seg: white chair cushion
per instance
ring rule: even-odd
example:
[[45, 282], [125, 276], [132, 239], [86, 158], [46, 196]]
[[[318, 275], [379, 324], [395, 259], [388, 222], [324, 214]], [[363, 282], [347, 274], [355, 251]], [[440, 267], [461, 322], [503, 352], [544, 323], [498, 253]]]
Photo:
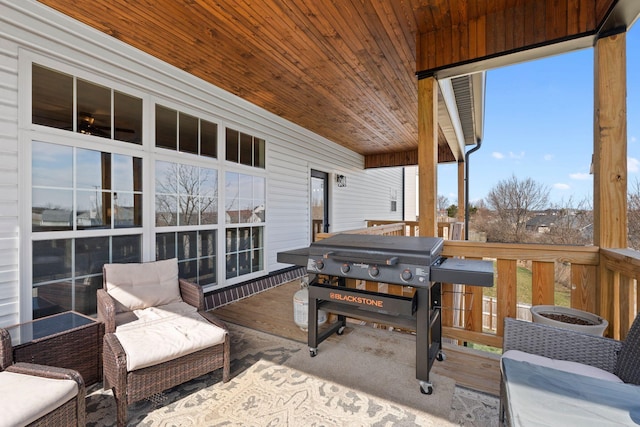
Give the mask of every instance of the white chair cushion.
[[[140, 319], [118, 327], [115, 333], [127, 356], [127, 371], [132, 371], [155, 365], [223, 343], [226, 335], [226, 331], [210, 323], [197, 312], [189, 310], [184, 306], [178, 305], [170, 306], [168, 311], [159, 306], [135, 312]], [[171, 312], [171, 308], [179, 312]]]
[[130, 311], [182, 301], [179, 287], [177, 258], [167, 260], [144, 263], [118, 264], [106, 264], [104, 268], [107, 293], [116, 301], [116, 312]]
[[526, 362], [571, 373], [587, 376], [613, 382], [623, 382], [621, 379], [612, 373], [596, 367], [571, 361], [567, 361], [548, 358], [543, 356], [528, 353], [517, 350], [508, 350], [501, 356], [504, 358], [509, 358], [513, 360]]
[[78, 392], [78, 387], [76, 382], [72, 380], [55, 379], [45, 378], [11, 372], [1, 371], [0, 376], [0, 421], [0, 427], [26, 425], [44, 416], [76, 396]]

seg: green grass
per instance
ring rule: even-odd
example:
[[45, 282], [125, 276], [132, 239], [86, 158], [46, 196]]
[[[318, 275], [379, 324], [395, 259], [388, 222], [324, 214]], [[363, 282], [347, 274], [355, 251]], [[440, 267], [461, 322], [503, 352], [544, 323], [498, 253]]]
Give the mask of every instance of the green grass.
[[[518, 302], [526, 304], [532, 304], [531, 288], [532, 282], [532, 271], [524, 267], [517, 267], [516, 278], [517, 276], [517, 298]], [[555, 305], [570, 307], [570, 289], [556, 282], [555, 287]], [[497, 285], [492, 287], [483, 289], [483, 294], [487, 296], [497, 297]]]

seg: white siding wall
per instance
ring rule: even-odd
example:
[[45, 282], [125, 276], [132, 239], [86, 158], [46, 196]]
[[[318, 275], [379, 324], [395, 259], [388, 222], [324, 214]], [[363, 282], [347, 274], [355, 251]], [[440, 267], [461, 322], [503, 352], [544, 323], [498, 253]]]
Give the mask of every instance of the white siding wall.
[[[19, 1], [0, 0], [0, 173], [0, 326], [15, 323], [20, 320], [19, 312], [20, 278], [26, 283], [29, 278], [19, 272], [20, 242], [25, 243], [19, 229], [30, 222], [30, 210], [18, 195], [31, 189], [19, 187], [21, 173], [18, 143], [21, 133], [28, 142], [30, 129], [29, 101], [19, 97], [19, 84], [29, 84], [28, 79], [17, 75], [21, 57], [47, 57], [82, 75], [95, 76], [186, 107], [216, 117], [221, 126], [230, 126], [267, 139], [267, 232], [266, 236], [267, 270], [271, 271], [287, 266], [276, 262], [277, 251], [306, 246], [310, 240], [310, 170], [315, 169], [330, 173], [330, 210], [331, 232], [363, 227], [366, 219], [402, 219], [402, 168], [363, 171], [363, 157], [209, 84], [31, 0]], [[347, 188], [338, 188], [335, 184], [335, 174], [347, 176]], [[29, 307], [30, 286], [28, 282], [22, 292], [24, 307]], [[397, 194], [397, 212], [390, 212], [391, 194]], [[30, 262], [28, 251], [24, 251], [22, 262]], [[19, 215], [27, 216], [19, 221]]]
[[0, 214], [0, 325], [5, 325], [17, 323], [19, 319], [19, 253], [18, 200], [18, 51], [18, 45], [10, 41], [0, 38]]

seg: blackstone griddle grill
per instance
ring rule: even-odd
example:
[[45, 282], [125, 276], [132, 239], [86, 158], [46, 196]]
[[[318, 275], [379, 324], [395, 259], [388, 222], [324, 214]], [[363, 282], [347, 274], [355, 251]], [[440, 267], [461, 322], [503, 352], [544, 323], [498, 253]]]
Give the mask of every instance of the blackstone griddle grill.
[[[435, 360], [444, 360], [442, 349], [441, 295], [441, 283], [450, 283], [489, 286], [493, 286], [493, 264], [489, 261], [450, 259], [441, 257], [443, 242], [442, 238], [345, 234], [339, 234], [313, 243], [307, 248], [277, 254], [279, 261], [306, 266], [311, 279], [309, 285], [308, 342], [311, 357], [317, 356], [318, 345], [333, 333], [342, 334], [346, 325], [346, 318], [350, 317], [370, 322], [375, 322], [416, 331], [416, 377], [419, 381], [421, 393], [432, 394], [433, 386], [429, 379], [429, 372]], [[402, 296], [345, 287], [348, 278], [415, 287], [415, 291], [412, 296]], [[338, 321], [322, 331], [318, 330], [317, 317], [320, 309], [337, 315]]]

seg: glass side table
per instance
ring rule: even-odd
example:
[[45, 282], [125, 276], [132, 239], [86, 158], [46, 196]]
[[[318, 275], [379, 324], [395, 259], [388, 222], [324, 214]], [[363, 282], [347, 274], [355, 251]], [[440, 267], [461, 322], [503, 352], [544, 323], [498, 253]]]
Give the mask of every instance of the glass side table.
[[87, 386], [102, 380], [102, 341], [104, 328], [102, 323], [88, 316], [72, 311], [56, 314], [6, 328], [11, 335], [13, 350], [13, 357], [15, 362], [27, 362], [73, 369], [81, 374]]

